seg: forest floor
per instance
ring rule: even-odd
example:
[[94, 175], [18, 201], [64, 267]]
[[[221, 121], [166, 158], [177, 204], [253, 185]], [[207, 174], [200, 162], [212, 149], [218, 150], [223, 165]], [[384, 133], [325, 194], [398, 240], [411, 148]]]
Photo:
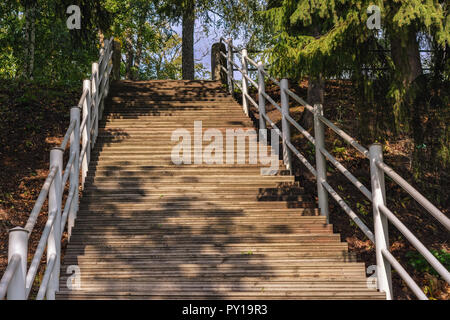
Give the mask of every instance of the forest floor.
[[[24, 226], [27, 220], [47, 176], [49, 172], [49, 153], [52, 148], [59, 146], [70, 122], [70, 108], [77, 104], [81, 90], [81, 86], [59, 85], [48, 85], [36, 82], [22, 82], [0, 81], [0, 274], [2, 275], [7, 263], [7, 247], [8, 229], [18, 226]], [[47, 219], [47, 200], [41, 211], [34, 229], [30, 236], [28, 264], [30, 263], [38, 243]], [[44, 271], [42, 267], [38, 271], [38, 272], [31, 296], [35, 295]], [[46, 258], [44, 253], [41, 265], [45, 264]]]
[[[36, 83], [24, 83], [0, 81], [0, 275], [2, 275], [7, 263], [7, 245], [8, 229], [17, 226], [24, 226], [48, 173], [49, 159], [49, 151], [60, 143], [69, 123], [70, 108], [77, 103], [81, 91], [80, 86], [60, 85], [44, 85]], [[442, 227], [404, 192], [389, 179], [386, 182], [388, 206], [400, 219], [429, 249], [433, 249], [449, 269], [450, 244], [447, 231]], [[397, 230], [390, 228], [389, 232], [392, 252], [413, 277], [432, 299], [446, 300], [450, 299], [450, 288], [417, 253]], [[353, 90], [351, 83], [340, 81], [329, 81], [327, 85], [325, 99], [325, 116], [356, 138]], [[350, 251], [356, 253], [359, 260], [365, 262], [367, 268], [375, 263], [374, 246], [334, 201], [330, 199], [330, 222], [334, 227], [334, 231], [340, 233], [343, 240], [348, 242]], [[363, 183], [370, 189], [370, 179], [368, 173], [368, 161], [355, 153], [340, 139], [328, 130], [326, 134], [327, 149]], [[372, 229], [372, 211], [369, 201], [330, 165], [328, 180], [335, 190], [344, 195], [344, 199], [363, 220]], [[411, 177], [410, 163], [411, 143], [407, 137], [384, 143], [385, 161], [405, 178]], [[294, 160], [295, 175], [314, 198], [316, 189], [314, 180], [299, 161]], [[47, 217], [47, 204], [45, 203], [30, 239], [29, 252], [34, 253]], [[314, 163], [314, 151], [303, 136], [291, 129], [293, 143]], [[399, 299], [415, 299], [414, 295], [406, 287], [402, 280], [393, 272], [394, 296]], [[304, 108], [292, 103], [290, 108], [293, 119], [299, 120]], [[268, 116], [279, 125], [280, 117], [279, 112], [272, 107], [268, 107]], [[300, 97], [306, 97], [306, 82], [292, 88]], [[279, 92], [273, 87], [268, 86], [271, 96], [279, 101]], [[37, 287], [42, 276], [41, 269], [34, 286]], [[440, 190], [443, 197], [448, 197], [445, 190]], [[450, 209], [439, 207], [448, 215]], [[41, 260], [45, 262], [45, 255]]]
[[[447, 230], [390, 178], [386, 177], [387, 206], [448, 269], [450, 269], [450, 244]], [[390, 251], [431, 299], [450, 300], [450, 286], [431, 268], [427, 262], [398, 230], [390, 224], [389, 229]], [[355, 103], [355, 89], [350, 81], [327, 81], [324, 97], [324, 116], [358, 141], [358, 124]], [[364, 261], [367, 267], [375, 265], [375, 247], [338, 204], [329, 196], [330, 220], [335, 232], [340, 233], [341, 239], [349, 244], [349, 250], [357, 255], [359, 261]], [[369, 161], [330, 129], [325, 130], [326, 149], [363, 184], [370, 190]], [[327, 180], [334, 189], [372, 231], [373, 223], [371, 202], [343, 175], [329, 162], [327, 162]], [[385, 162], [410, 183], [415, 186], [412, 176], [411, 163], [413, 144], [409, 136], [392, 137], [385, 141], [377, 141], [382, 143]], [[317, 190], [315, 178], [298, 159], [292, 154], [294, 173], [299, 182], [304, 186], [306, 193], [311, 195], [317, 202]], [[433, 175], [428, 174], [423, 177], [431, 189], [425, 190], [416, 187], [426, 197], [442, 198], [441, 202], [447, 205], [437, 207], [449, 217], [450, 212], [448, 191], [436, 184]], [[291, 126], [291, 142], [307, 159], [315, 168], [315, 155], [313, 146], [297, 129]], [[408, 300], [417, 298], [393, 269], [393, 292], [396, 299]], [[290, 98], [290, 116], [300, 123], [305, 108]], [[281, 129], [281, 114], [275, 107], [266, 103], [267, 116]], [[290, 89], [304, 99], [307, 95], [307, 80], [296, 84], [290, 84]], [[274, 85], [266, 85], [266, 90], [276, 103], [280, 103], [280, 94], [279, 87]], [[251, 105], [251, 115], [256, 126], [259, 121], [257, 109]], [[257, 91], [252, 91], [251, 95], [257, 102]], [[368, 272], [368, 277], [374, 272]]]

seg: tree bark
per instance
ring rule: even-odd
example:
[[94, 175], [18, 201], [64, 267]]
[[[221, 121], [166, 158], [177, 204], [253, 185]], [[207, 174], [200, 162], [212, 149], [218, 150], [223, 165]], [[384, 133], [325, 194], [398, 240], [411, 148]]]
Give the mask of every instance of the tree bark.
[[22, 75], [23, 77], [28, 78], [29, 70], [30, 44], [30, 24], [31, 26], [30, 19], [31, 16], [30, 11], [31, 13], [30, 5], [27, 3], [24, 4], [25, 8], [24, 12], [25, 22], [25, 30], [24, 39], [25, 37], [24, 46], [24, 65]]
[[[312, 106], [315, 104], [324, 104], [324, 90], [325, 86], [323, 77], [319, 74], [318, 76], [310, 76], [308, 80], [307, 98], [307, 102]], [[311, 130], [314, 125], [314, 117], [312, 113], [305, 109], [302, 115], [301, 119], [301, 123], [303, 127], [307, 130]]]
[[114, 80], [120, 80], [121, 58], [122, 60], [121, 49], [121, 44], [118, 40], [114, 40], [114, 44], [113, 63], [113, 76]]
[[[323, 104], [324, 100], [324, 80], [321, 73], [318, 74], [310, 75], [308, 81], [307, 97], [307, 101], [312, 107], [315, 104]], [[310, 112], [305, 109], [302, 115], [301, 119], [301, 123], [306, 130], [312, 130], [314, 126], [314, 115]], [[312, 33], [313, 36], [317, 38], [321, 35], [318, 26], [314, 26]]]
[[29, 79], [33, 79], [34, 68], [35, 54], [35, 39], [36, 23], [35, 25], [36, 17], [36, 4], [34, 1], [31, 10], [30, 36], [29, 51], [29, 60], [28, 77]]
[[221, 54], [221, 52], [226, 53], [226, 49], [225, 44], [221, 43], [216, 43], [212, 45], [211, 54], [211, 72], [212, 80], [221, 81], [223, 85], [227, 83], [226, 74], [223, 70], [222, 67], [226, 68], [226, 60]]
[[134, 54], [133, 41], [131, 32], [127, 32], [125, 47], [126, 51], [126, 68], [125, 75], [126, 79], [130, 80], [134, 80], [133, 70], [134, 60]]
[[137, 35], [136, 46], [136, 52], [134, 60], [134, 71], [133, 80], [138, 80], [139, 78], [139, 71], [141, 62], [142, 52], [142, 34], [140, 30]]
[[391, 55], [396, 69], [399, 73], [404, 86], [406, 89], [418, 77], [423, 73], [421, 62], [418, 42], [416, 36], [416, 32], [411, 28], [409, 28], [403, 32], [395, 34], [390, 36], [391, 48]]
[[427, 89], [427, 80], [421, 76], [423, 73], [420, 56], [419, 45], [417, 39], [417, 33], [413, 27], [409, 27], [390, 36], [391, 50], [391, 55], [395, 68], [397, 80], [401, 82], [401, 86], [405, 91], [405, 95], [401, 97], [401, 101], [397, 101], [410, 116], [410, 127], [408, 130], [412, 129], [412, 136], [414, 143], [412, 165], [414, 169], [414, 178], [418, 179], [423, 168], [425, 168], [427, 162], [426, 155], [425, 136], [424, 117], [427, 112], [427, 108], [428, 100], [430, 95]]
[[194, 38], [195, 16], [195, 2], [192, 0], [187, 0], [187, 5], [183, 14], [182, 20], [182, 78], [185, 80], [194, 80], [195, 76], [194, 53]]

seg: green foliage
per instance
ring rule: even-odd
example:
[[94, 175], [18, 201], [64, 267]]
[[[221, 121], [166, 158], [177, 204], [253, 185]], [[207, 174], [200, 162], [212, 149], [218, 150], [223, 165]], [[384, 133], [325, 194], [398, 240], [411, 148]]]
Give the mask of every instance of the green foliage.
[[[124, 58], [123, 73], [137, 80], [158, 79], [179, 79], [181, 71], [181, 41], [169, 24], [167, 20], [158, 14], [154, 1], [140, 0], [105, 0], [99, 1], [85, 0], [75, 4], [80, 5], [82, 16], [82, 30], [68, 30], [66, 26], [66, 8], [73, 3], [69, 0], [59, 1], [48, 1], [40, 0], [33, 2], [8, 0], [0, 4], [0, 79], [17, 79], [28, 76], [26, 71], [30, 63], [30, 57], [25, 54], [31, 42], [25, 37], [25, 32], [29, 32], [29, 9], [34, 8], [35, 27], [34, 66], [31, 76], [35, 80], [54, 83], [78, 83], [90, 74], [91, 63], [98, 58], [99, 41], [113, 36], [122, 43]], [[196, 67], [200, 76], [207, 76], [207, 72], [201, 64]]]
[[[89, 73], [90, 64], [98, 54], [98, 48], [90, 41], [92, 37], [86, 39], [77, 45], [74, 39], [74, 34], [66, 28], [65, 8], [60, 2], [52, 1], [34, 1], [35, 11], [35, 23], [34, 68], [32, 73], [33, 79], [40, 79], [51, 82], [58, 82], [63, 80], [69, 82], [79, 81]], [[24, 37], [27, 19], [25, 6], [20, 1], [6, 1], [0, 8], [0, 79], [16, 79], [23, 76], [26, 65], [30, 63], [30, 58], [24, 55], [24, 51], [30, 44]]]
[[275, 35], [272, 48], [268, 51], [274, 72], [296, 79], [306, 76], [321, 74], [328, 77], [341, 75], [344, 70], [348, 70], [356, 56], [353, 48], [367, 39], [371, 33], [367, 29], [362, 27], [365, 23], [364, 16], [360, 14], [364, 1], [332, 1], [282, 0], [282, 1], [270, 1], [268, 9], [260, 14], [267, 20], [266, 28]]
[[[339, 0], [324, 1], [294, 0], [273, 0], [268, 2], [268, 8], [259, 14], [266, 20], [266, 30], [273, 35], [272, 47], [268, 50], [273, 69], [276, 74], [283, 74], [295, 79], [321, 73], [328, 77], [341, 76], [344, 71], [355, 70], [355, 64], [359, 64], [372, 61], [376, 54], [369, 54], [370, 45], [379, 36], [376, 30], [369, 30], [366, 25], [368, 17], [366, 10], [370, 5], [375, 4], [381, 7], [383, 29], [389, 33], [403, 33], [405, 27], [413, 26], [418, 30], [424, 30], [433, 35], [439, 45], [444, 46], [450, 42], [450, 25], [444, 21], [449, 20], [442, 2], [437, 0], [431, 1], [416, 0], [412, 1], [393, 1]], [[403, 34], [403, 41], [407, 40]]]
[[[416, 181], [425, 190], [431, 188], [419, 178], [431, 173], [443, 191], [448, 184], [450, 137], [448, 127], [450, 104], [448, 92], [450, 71], [449, 47], [450, 43], [450, 20], [448, 2], [441, 0], [390, 0], [386, 1], [358, 0], [269, 0], [266, 10], [259, 12], [265, 27], [266, 39], [270, 39], [270, 45], [266, 52], [273, 74], [282, 77], [288, 77], [295, 81], [305, 78], [344, 78], [352, 80], [355, 87], [358, 140], [367, 145], [379, 140], [412, 138], [414, 145], [427, 147], [413, 150], [413, 169]], [[366, 25], [368, 17], [367, 8], [374, 3], [381, 8], [381, 30], [369, 30]], [[422, 70], [419, 49], [432, 49], [426, 65], [430, 69], [427, 73]], [[446, 196], [441, 192], [430, 195], [439, 203], [445, 204]]]
[[[430, 265], [427, 261], [421, 254], [416, 251], [410, 251], [406, 253], [406, 258], [408, 258], [408, 263], [417, 271], [423, 273], [429, 273], [436, 276], [440, 276]], [[450, 269], [450, 253], [442, 249], [439, 251], [434, 249], [430, 251], [445, 268]]]
[[364, 216], [368, 216], [370, 212], [369, 211], [367, 207], [368, 206], [362, 203], [358, 202], [357, 203], [357, 209], [360, 214]]

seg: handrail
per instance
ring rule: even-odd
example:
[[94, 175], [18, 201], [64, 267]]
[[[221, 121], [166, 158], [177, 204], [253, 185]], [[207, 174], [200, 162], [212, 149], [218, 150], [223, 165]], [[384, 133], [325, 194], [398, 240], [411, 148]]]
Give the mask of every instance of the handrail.
[[62, 181], [62, 193], [64, 190], [64, 188], [67, 182], [67, 180], [69, 177], [70, 171], [72, 167], [73, 163], [75, 159], [76, 153], [74, 152], [72, 152], [70, 156], [69, 160], [64, 171], [64, 175]]
[[339, 128], [330, 121], [321, 115], [318, 115], [318, 118], [331, 129], [348, 143], [352, 146], [363, 155], [367, 158], [369, 158], [369, 151], [358, 143], [355, 139], [350, 136], [345, 132], [341, 129]]
[[70, 208], [72, 204], [73, 200], [75, 196], [76, 188], [78, 186], [74, 185], [70, 190], [65, 204], [63, 213], [61, 217], [61, 229], [65, 229], [64, 228], [66, 224]]
[[314, 108], [310, 105], [304, 100], [297, 95], [292, 91], [289, 89], [285, 89], [286, 93], [299, 103], [305, 107], [311, 112], [313, 113], [314, 112]]
[[[105, 41], [98, 63], [93, 63], [91, 80], [84, 80], [82, 94], [77, 107], [71, 108], [70, 123], [59, 148], [52, 149], [50, 153], [50, 170], [24, 228], [17, 227], [10, 231], [9, 240], [13, 245], [9, 247], [9, 259], [7, 268], [0, 282], [0, 299], [28, 299], [45, 250], [47, 253], [47, 262], [43, 279], [37, 295], [38, 301], [45, 298], [52, 300], [59, 289], [59, 279], [62, 235], [67, 224], [67, 231], [70, 239], [71, 230], [78, 210], [79, 186], [83, 187], [87, 172], [90, 159], [90, 151], [93, 147], [98, 133], [98, 121], [101, 117], [104, 100], [108, 94], [112, 69], [111, 61], [113, 54], [112, 38]], [[47, 196], [49, 214], [29, 267], [27, 268], [27, 258], [28, 239], [35, 225]], [[70, 141], [70, 155], [63, 173], [63, 154], [69, 144]], [[64, 206], [62, 205], [65, 186], [69, 182], [68, 194]], [[24, 277], [17, 276], [19, 272], [23, 273]], [[80, 170], [82, 179], [79, 181]], [[80, 153], [80, 141], [82, 146]]]
[[324, 180], [323, 179], [322, 183], [329, 193], [338, 203], [344, 210], [349, 216], [358, 226], [363, 232], [367, 237], [367, 238], [373, 242], [375, 242], [375, 238], [372, 232], [364, 223], [354, 212], [347, 204], [337, 192]]
[[86, 98], [89, 93], [89, 90], [85, 89], [84, 91], [83, 89], [83, 93], [79, 101], [78, 106], [80, 108], [82, 108], [84, 102]]
[[407, 285], [420, 300], [428, 300], [427, 296], [426, 296], [422, 290], [415, 282], [403, 267], [387, 249], [382, 249], [382, 253], [383, 255], [394, 268], [400, 272], [398, 272], [400, 276], [403, 279]]
[[88, 119], [87, 115], [83, 120], [80, 127], [80, 138], [81, 136], [81, 135], [86, 126], [86, 124]]
[[376, 164], [381, 169], [391, 178], [407, 192], [418, 202], [432, 215], [444, 226], [450, 231], [450, 219], [446, 216], [429, 201], [423, 196], [405, 180], [399, 175], [391, 168], [383, 162], [377, 161]]
[[263, 69], [260, 71], [266, 76], [273, 82], [277, 85], [280, 86], [281, 83], [277, 80], [271, 76]]
[[47, 291], [48, 286], [51, 274], [55, 266], [56, 258], [57, 258], [55, 254], [52, 254], [49, 258], [48, 262], [41, 285], [38, 292], [36, 300], [43, 300], [45, 295]]
[[249, 81], [255, 88], [259, 90], [259, 87], [257, 83], [246, 74], [243, 75], [245, 79]]
[[69, 142], [70, 136], [72, 132], [74, 129], [75, 125], [75, 121], [71, 121], [68, 129], [67, 130], [65, 135], [63, 141], [60, 146], [61, 149], [66, 149], [67, 143]]
[[299, 124], [290, 116], [288, 115], [286, 115], [286, 119], [298, 130], [314, 145], [315, 145], [315, 140], [313, 136], [312, 137], [310, 133]]
[[38, 197], [27, 221], [26, 225], [24, 229], [28, 231], [30, 235], [37, 221], [37, 218], [40, 212], [48, 194], [48, 192], [53, 181], [57, 171], [57, 167], [51, 167], [49, 174], [46, 179]]
[[16, 254], [17, 255], [13, 255], [9, 261], [6, 269], [0, 283], [0, 300], [4, 299], [6, 295], [7, 289], [18, 267], [21, 260], [20, 256]]
[[258, 64], [253, 60], [249, 57], [247, 56], [244, 58], [248, 61], [246, 62], [250, 62], [250, 65], [251, 63], [254, 67], [258, 68]]
[[[286, 78], [279, 81], [265, 71], [263, 62], [257, 63], [249, 57], [246, 50], [242, 49], [241, 58], [241, 67], [234, 61], [235, 47], [232, 43], [232, 39], [228, 40], [223, 38], [219, 40], [227, 45], [227, 53], [220, 51], [221, 56], [225, 58], [228, 67], [220, 66], [227, 76], [230, 93], [234, 95], [234, 89], [231, 85], [236, 84], [242, 92], [243, 110], [247, 114], [249, 102], [256, 108], [260, 118], [259, 123], [260, 129], [266, 129], [267, 122], [283, 143], [283, 159], [287, 168], [291, 170], [290, 154], [294, 154], [316, 179], [320, 213], [328, 218], [328, 194], [332, 197], [362, 231], [375, 245], [377, 260], [377, 284], [379, 290], [385, 292], [387, 299], [392, 299], [392, 292], [390, 268], [385, 268], [386, 264], [394, 267], [407, 285], [419, 299], [427, 299], [427, 297], [389, 251], [387, 221], [400, 231], [448, 283], [450, 283], [450, 275], [448, 271], [433, 255], [386, 206], [386, 201], [384, 181], [384, 174], [388, 175], [395, 182], [407, 192], [448, 230], [450, 230], [450, 219], [446, 216], [391, 168], [382, 161], [382, 149], [380, 145], [374, 144], [368, 149], [364, 147], [352, 137], [329, 120], [323, 116], [322, 104], [312, 106], [288, 88]], [[362, 183], [325, 148], [324, 138], [325, 132], [325, 126], [333, 131], [365, 158], [370, 160], [370, 172], [372, 192]], [[327, 181], [327, 160], [353, 184], [364, 196], [372, 202], [374, 218], [374, 233], [367, 226]], [[315, 146], [316, 163], [315, 169], [306, 158], [290, 141], [289, 125], [293, 126]], [[289, 97], [305, 107], [305, 111], [312, 112], [314, 116], [314, 137], [289, 115]], [[265, 77], [280, 87], [281, 99], [281, 105], [274, 101], [265, 90]], [[272, 104], [280, 113], [282, 117], [282, 126], [281, 130], [266, 114], [266, 102]], [[248, 63], [257, 68], [259, 83], [248, 77]], [[258, 90], [258, 103], [249, 95], [247, 81]], [[240, 72], [242, 76], [242, 82], [246, 85], [240, 86], [234, 79], [233, 70]]]
[[37, 247], [28, 271], [26, 279], [26, 285], [27, 291], [26, 296], [28, 296], [31, 291], [33, 282], [37, 272], [43, 255], [46, 248], [47, 241], [54, 223], [55, 221], [56, 212], [50, 212], [48, 218], [41, 237]]
[[379, 208], [384, 214], [388, 219], [423, 256], [438, 273], [442, 276], [444, 280], [450, 283], [450, 274], [448, 271], [436, 258], [412, 233], [385, 205], [381, 204], [380, 203]]
[[342, 173], [348, 180], [354, 184], [357, 189], [360, 190], [362, 194], [371, 201], [372, 201], [372, 193], [346, 168], [335, 158], [326, 150], [324, 148], [320, 148], [320, 152]]

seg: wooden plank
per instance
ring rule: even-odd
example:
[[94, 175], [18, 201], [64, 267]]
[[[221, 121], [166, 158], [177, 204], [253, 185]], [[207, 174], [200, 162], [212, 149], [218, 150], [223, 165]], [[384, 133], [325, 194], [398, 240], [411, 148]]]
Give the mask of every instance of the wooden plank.
[[[279, 173], [272, 176], [261, 176], [262, 164], [197, 164], [176, 166], [171, 161], [171, 132], [178, 128], [193, 128], [193, 121], [203, 120], [203, 129], [218, 128], [225, 132], [226, 128], [252, 128], [252, 121], [244, 115], [241, 107], [221, 87], [220, 82], [202, 81], [120, 81], [112, 85], [104, 119], [100, 124], [98, 141], [94, 149], [76, 223], [61, 268], [60, 290], [57, 299], [330, 299], [384, 299], [385, 295], [367, 287], [364, 264], [356, 262], [355, 255], [348, 253], [348, 246], [318, 212], [312, 195], [305, 195], [304, 190], [287, 171], [283, 163], [279, 161]], [[64, 271], [70, 265], [78, 265], [81, 269], [82, 288], [78, 291], [71, 291], [65, 286], [69, 276]]]

